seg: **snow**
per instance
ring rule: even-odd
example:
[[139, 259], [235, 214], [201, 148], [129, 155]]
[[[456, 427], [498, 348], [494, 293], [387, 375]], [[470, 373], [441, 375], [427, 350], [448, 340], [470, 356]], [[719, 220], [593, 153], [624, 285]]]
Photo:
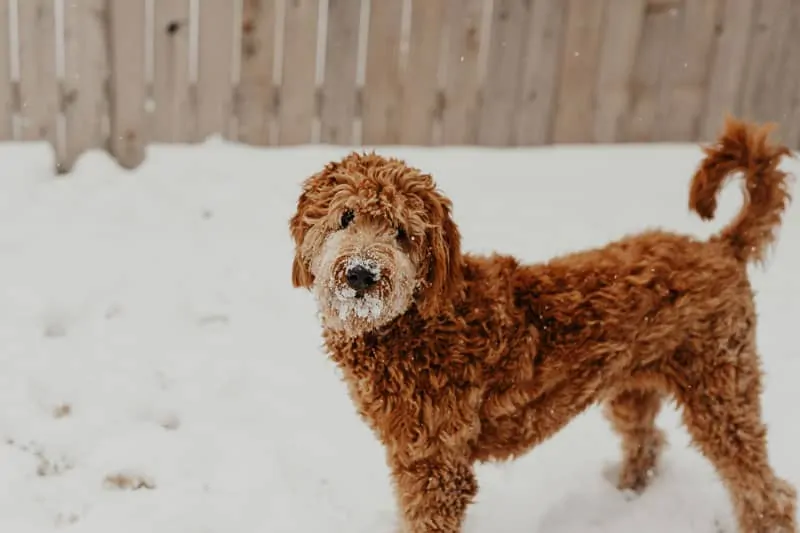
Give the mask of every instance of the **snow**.
[[[73, 533], [191, 533], [393, 532], [394, 505], [381, 446], [357, 416], [337, 371], [320, 351], [321, 337], [312, 294], [291, 288], [291, 245], [287, 225], [303, 178], [346, 151], [340, 148], [255, 149], [212, 140], [200, 146], [155, 146], [141, 168], [125, 173], [101, 152], [85, 154], [69, 177], [53, 177], [51, 156], [42, 144], [0, 146], [0, 531], [18, 533], [62, 531]], [[534, 262], [654, 226], [708, 236], [729, 220], [740, 206], [738, 186], [726, 188], [717, 220], [707, 225], [687, 212], [688, 182], [701, 152], [693, 145], [629, 146], [505, 150], [383, 148], [433, 173], [453, 202], [466, 250], [501, 250]], [[633, 499], [615, 490], [609, 480], [618, 456], [617, 441], [597, 409], [593, 409], [519, 461], [478, 468], [481, 491], [470, 511], [465, 533], [673, 532], [734, 532], [731, 505], [710, 464], [693, 450], [674, 410], [666, 410], [660, 420], [671, 440], [661, 472], [645, 494]], [[800, 429], [798, 425], [800, 358], [793, 335], [800, 312], [800, 205], [791, 209], [766, 269], [752, 268], [760, 315], [759, 340], [766, 372], [764, 415], [770, 427], [770, 458], [781, 475], [800, 485]], [[797, 160], [785, 166], [800, 175]]]

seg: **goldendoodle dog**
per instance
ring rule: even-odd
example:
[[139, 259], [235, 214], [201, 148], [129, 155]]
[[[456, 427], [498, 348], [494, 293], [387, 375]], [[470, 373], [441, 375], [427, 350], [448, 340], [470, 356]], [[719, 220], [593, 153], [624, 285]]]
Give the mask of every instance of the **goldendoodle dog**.
[[461, 252], [459, 231], [451, 216], [451, 201], [438, 190], [430, 176], [396, 159], [355, 153], [327, 166], [305, 182], [289, 227], [297, 249], [292, 272], [293, 285], [311, 290], [318, 302], [327, 352], [342, 370], [357, 410], [385, 446], [404, 533], [459, 533], [467, 508], [478, 490], [473, 465], [477, 462], [517, 457], [553, 435], [590, 406], [600, 402], [623, 444], [619, 488], [642, 491], [652, 476], [666, 439], [653, 422], [665, 398], [676, 400], [693, 441], [716, 468], [733, 501], [741, 533], [796, 533], [796, 490], [772, 470], [767, 455], [766, 430], [760, 415], [761, 369], [756, 343], [756, 313], [746, 265], [763, 260], [790, 200], [787, 174], [777, 168], [788, 149], [768, 142], [768, 129], [729, 118], [718, 141], [708, 148], [691, 184], [689, 206], [705, 220], [714, 217], [718, 192], [729, 175], [740, 170], [744, 178], [745, 204], [736, 219], [707, 242], [659, 230], [626, 237], [599, 249], [570, 254], [542, 264], [523, 264], [507, 255], [476, 256]]

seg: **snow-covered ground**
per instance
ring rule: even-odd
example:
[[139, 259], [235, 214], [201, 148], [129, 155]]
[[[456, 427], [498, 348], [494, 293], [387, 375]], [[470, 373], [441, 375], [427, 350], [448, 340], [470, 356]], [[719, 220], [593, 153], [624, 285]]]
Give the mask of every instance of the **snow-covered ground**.
[[[302, 179], [345, 150], [328, 148], [263, 150], [210, 142], [198, 147], [153, 147], [146, 164], [132, 173], [122, 171], [102, 153], [87, 154], [68, 177], [54, 178], [49, 154], [43, 145], [0, 145], [0, 532], [9, 533], [65, 531], [87, 533], [366, 533], [394, 531], [394, 506], [381, 447], [357, 417], [333, 365], [322, 355], [314, 304], [309, 294], [290, 288], [291, 246], [287, 226]], [[707, 225], [687, 212], [688, 182], [701, 153], [693, 146], [533, 149], [529, 150], [387, 149], [434, 173], [442, 189], [452, 197], [467, 250], [503, 250], [535, 262], [655, 225], [706, 236], [726, 223], [739, 207], [738, 185], [726, 189], [717, 221]], [[661, 422], [672, 438], [661, 475], [643, 496], [630, 501], [612, 487], [607, 473], [618, 458], [616, 439], [595, 408], [520, 461], [479, 467], [482, 490], [468, 517], [466, 533], [685, 532], [733, 532], [732, 508], [710, 465], [691, 447], [674, 411], [665, 411]], [[791, 208], [767, 270], [752, 269], [760, 313], [759, 340], [767, 374], [764, 410], [771, 430], [770, 449], [776, 470], [800, 485], [800, 387], [800, 357], [795, 336], [800, 313], [800, 204]], [[794, 160], [785, 166], [800, 175], [800, 165]]]

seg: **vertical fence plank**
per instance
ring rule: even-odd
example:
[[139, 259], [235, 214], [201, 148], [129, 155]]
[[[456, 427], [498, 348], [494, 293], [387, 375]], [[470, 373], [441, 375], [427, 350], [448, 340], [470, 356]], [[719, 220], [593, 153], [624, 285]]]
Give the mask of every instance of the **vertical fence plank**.
[[699, 130], [699, 138], [704, 141], [710, 141], [716, 138], [720, 131], [726, 113], [739, 114], [739, 98], [750, 39], [750, 27], [753, 16], [754, 0], [721, 0], [725, 4], [715, 30], [715, 37], [712, 47], [712, 57], [709, 70], [709, 80], [706, 88], [704, 111]]
[[279, 142], [283, 145], [301, 144], [311, 142], [314, 120], [316, 116], [316, 90], [315, 81], [319, 0], [288, 0], [286, 4], [284, 27], [283, 65], [278, 112], [279, 124]]
[[800, 150], [800, 5], [796, 1], [792, 6], [792, 13], [793, 29], [784, 45], [784, 64], [789, 78], [793, 83], [787, 83], [781, 96], [781, 106], [786, 111], [781, 123], [780, 134], [787, 145], [796, 150]]
[[447, 40], [445, 62], [445, 76], [444, 99], [442, 113], [442, 143], [446, 145], [476, 144], [478, 136], [481, 83], [481, 67], [479, 63], [481, 55], [481, 26], [484, 0], [449, 0], [447, 8]]
[[567, 3], [560, 0], [535, 0], [527, 20], [527, 32], [523, 55], [523, 62], [517, 97], [516, 120], [516, 144], [526, 146], [539, 145], [551, 142], [555, 117], [557, 99], [567, 14]]
[[483, 93], [478, 143], [482, 145], [499, 146], [515, 145], [515, 125], [516, 104], [518, 99], [517, 90], [521, 68], [526, 25], [528, 20], [530, 5], [527, 0], [496, 0], [493, 8], [487, 72]]
[[189, 140], [194, 129], [191, 103], [189, 72], [190, 6], [189, 0], [155, 0], [154, 5], [154, 89], [155, 111], [152, 118], [152, 139], [158, 142], [184, 142]]
[[780, 124], [775, 136], [790, 146], [796, 146], [796, 137], [797, 128], [794, 124], [800, 117], [794, 114], [800, 94], [800, 4], [794, 0], [783, 15], [790, 21], [790, 28], [775, 53], [778, 56], [775, 81], [780, 81], [776, 85], [774, 116], [770, 119]]
[[411, 0], [411, 27], [408, 56], [403, 75], [400, 142], [404, 144], [417, 145], [431, 145], [433, 140], [434, 125], [440, 115], [439, 94], [439, 70], [441, 54], [442, 33], [445, 11], [445, 0]]
[[58, 83], [56, 69], [55, 19], [53, 0], [23, 0], [18, 3], [20, 77], [19, 85], [20, 91], [19, 113], [22, 119], [22, 140], [47, 141], [56, 148], [57, 122], [59, 111]]
[[660, 111], [660, 134], [657, 140], [666, 141], [694, 141], [698, 139], [713, 42], [719, 4], [716, 0], [707, 0], [700, 2], [688, 1], [683, 7], [682, 24], [673, 41], [662, 84], [661, 91], [663, 95]]
[[395, 144], [399, 142], [400, 132], [400, 120], [399, 111], [401, 71], [400, 59], [402, 0], [371, 0], [369, 20], [365, 81], [363, 91], [363, 117], [362, 121], [363, 139], [364, 144]]
[[677, 7], [681, 2], [677, 0], [648, 0], [646, 7], [641, 39], [637, 47], [637, 53], [631, 78], [631, 92], [627, 109], [620, 123], [620, 141], [640, 142], [653, 141], [659, 126], [657, 119], [659, 100], [659, 89], [666, 55], [679, 20]]
[[13, 126], [12, 122], [13, 112], [13, 91], [11, 75], [9, 21], [9, 8], [7, 0], [0, 0], [0, 141], [5, 141], [12, 140], [13, 136]]
[[144, 2], [132, 2], [128, 0], [109, 0], [111, 81], [110, 86], [110, 151], [123, 168], [135, 168], [144, 160], [147, 137], [145, 123], [145, 9]]
[[361, 0], [329, 0], [324, 82], [322, 89], [321, 130], [320, 134], [322, 143], [341, 144], [349, 144], [353, 143], [354, 123], [356, 112], [356, 84], [358, 56], [358, 46]]
[[193, 139], [200, 142], [210, 135], [219, 134], [227, 138], [231, 138], [231, 130], [233, 110], [233, 92], [232, 77], [234, 46], [235, 3], [231, 0], [200, 0], [199, 5], [199, 18], [198, 53], [196, 131]]
[[275, 104], [276, 96], [273, 77], [276, 19], [275, 0], [243, 0], [242, 15], [241, 68], [240, 78], [236, 94], [236, 107], [238, 118], [238, 140], [244, 143], [261, 146], [271, 144], [271, 126], [275, 118]]
[[86, 150], [105, 147], [106, 137], [104, 123], [108, 115], [107, 83], [109, 74], [108, 41], [109, 34], [107, 4], [106, 0], [66, 0], [64, 7], [64, 30], [65, 58], [62, 103], [66, 124], [65, 156], [61, 164], [64, 171], [70, 170], [79, 156]]
[[630, 80], [636, 56], [637, 44], [640, 41], [645, 12], [645, 0], [609, 0], [606, 11], [606, 18], [599, 63], [596, 93], [597, 105], [594, 118], [594, 138], [596, 142], [610, 143], [617, 141], [619, 122], [629, 103], [630, 91]]
[[781, 70], [780, 46], [787, 38], [791, 29], [791, 0], [770, 0], [760, 2], [751, 26], [751, 39], [747, 52], [747, 68], [743, 79], [741, 109], [741, 114], [746, 118], [761, 121], [775, 121], [781, 119], [781, 110], [777, 108], [778, 94], [784, 76]]
[[583, 0], [569, 0], [566, 26], [555, 121], [553, 132], [553, 141], [559, 143], [592, 142], [594, 132], [593, 122], [595, 117], [597, 76], [604, 22], [605, 0], [594, 0], [590, 2]]

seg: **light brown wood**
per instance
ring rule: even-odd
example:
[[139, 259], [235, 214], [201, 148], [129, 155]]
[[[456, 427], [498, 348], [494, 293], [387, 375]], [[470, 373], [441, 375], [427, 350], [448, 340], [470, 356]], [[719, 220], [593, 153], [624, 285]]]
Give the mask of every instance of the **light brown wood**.
[[361, 0], [328, 0], [328, 17], [324, 80], [322, 89], [320, 141], [324, 143], [348, 145], [354, 143], [354, 122], [356, 115], [358, 45]]
[[605, 19], [605, 0], [569, 0], [564, 46], [562, 52], [562, 62], [553, 136], [553, 141], [557, 143], [588, 143], [593, 140], [596, 102], [597, 71], [600, 55], [602, 35]]
[[238, 141], [253, 145], [268, 145], [274, 142], [271, 136], [271, 127], [275, 120], [276, 98], [273, 76], [275, 49], [274, 37], [276, 28], [275, 0], [243, 0], [242, 10], [241, 72], [235, 100], [238, 119]]
[[[126, 169], [142, 163], [148, 141], [192, 142], [217, 133], [253, 145], [306, 143], [312, 141], [318, 117], [321, 142], [351, 145], [358, 142], [355, 125], [361, 117], [363, 144], [477, 144], [493, 146], [536, 145], [555, 142], [706, 141], [715, 138], [727, 111], [751, 120], [778, 122], [777, 137], [800, 150], [800, 30], [800, 2], [793, 0], [491, 0], [491, 32], [485, 32], [487, 0], [410, 0], [410, 19], [405, 20], [404, 0], [328, 0], [323, 85], [315, 88], [319, 0], [242, 0], [242, 21], [235, 21], [239, 0], [198, 0], [197, 84], [190, 79], [190, 0], [154, 1], [155, 111], [150, 118], [145, 109], [145, 2], [141, 0], [64, 0], [64, 77], [56, 75], [55, 7], [63, 0], [22, 0], [18, 1], [20, 81], [11, 80], [8, 1], [0, 0], [0, 139], [43, 140], [55, 147], [57, 170], [68, 171], [84, 150], [106, 146]], [[362, 2], [369, 2], [365, 83], [359, 94], [356, 77]], [[276, 38], [284, 39], [280, 89], [274, 75]], [[276, 21], [276, 5], [286, 7], [286, 20]], [[238, 82], [232, 82], [237, 55], [241, 65]], [[401, 25], [410, 21], [406, 50]], [[242, 43], [234, 41], [240, 23]]]
[[610, 143], [618, 140], [619, 121], [628, 107], [630, 96], [630, 81], [636, 57], [637, 46], [642, 36], [642, 28], [645, 15], [646, 0], [608, 0], [598, 68], [596, 95], [597, 104], [594, 115], [593, 134], [595, 142]]
[[442, 118], [442, 143], [446, 145], [476, 144], [478, 139], [481, 82], [480, 75], [481, 26], [484, 0], [449, 0], [447, 7], [447, 42], [446, 46]]
[[516, 120], [516, 105], [518, 98], [519, 74], [523, 64], [522, 60], [525, 29], [529, 15], [530, 3], [524, 0], [497, 0], [494, 4], [492, 16], [492, 26], [489, 42], [487, 73], [484, 86], [480, 116], [479, 144], [490, 146], [506, 146], [515, 144]]
[[154, 4], [154, 89], [155, 111], [152, 117], [152, 139], [157, 142], [187, 142], [191, 137], [195, 120], [190, 91], [189, 67], [190, 11], [190, 0], [156, 0]]
[[783, 47], [784, 53], [784, 64], [787, 71], [787, 77], [793, 83], [786, 83], [781, 96], [781, 106], [785, 109], [786, 113], [781, 122], [779, 133], [786, 143], [795, 149], [800, 150], [800, 31], [796, 31], [800, 26], [800, 3], [795, 2], [792, 6], [792, 18], [795, 30], [791, 33]]
[[775, 137], [794, 147], [798, 146], [798, 134], [800, 134], [800, 127], [796, 123], [799, 117], [797, 111], [800, 106], [800, 2], [793, 1], [783, 14], [790, 20], [791, 28], [785, 36], [780, 48], [775, 72], [776, 90], [774, 105], [774, 120], [783, 126], [776, 131]]
[[699, 138], [700, 120], [702, 115], [718, 10], [722, 7], [716, 0], [699, 1], [687, 1], [682, 8], [680, 27], [674, 36], [670, 47], [660, 88], [661, 98], [658, 116], [659, 132], [655, 139], [663, 141], [695, 141]]
[[66, 0], [64, 4], [64, 33], [65, 53], [64, 76], [62, 95], [62, 108], [66, 122], [65, 151], [59, 165], [64, 172], [70, 170], [81, 154], [87, 150], [106, 147], [106, 137], [105, 122], [108, 118], [109, 106], [107, 88], [110, 72], [108, 53], [109, 45], [108, 40], [110, 33], [106, 0]]
[[5, 141], [9, 141], [13, 139], [13, 115], [14, 109], [13, 94], [14, 90], [11, 77], [10, 46], [9, 36], [7, 32], [9, 25], [9, 8], [7, 1], [3, 0], [0, 3], [0, 142]]
[[144, 40], [145, 16], [144, 3], [127, 0], [109, 0], [111, 81], [110, 86], [110, 151], [123, 168], [136, 168], [144, 159], [147, 140], [145, 106], [145, 44]]
[[401, 72], [400, 55], [402, 2], [398, 0], [371, 0], [369, 21], [365, 79], [363, 90], [362, 142], [369, 145], [382, 144], [398, 144], [400, 136], [400, 119], [399, 112]]
[[317, 28], [319, 4], [318, 0], [287, 0], [285, 9], [284, 32], [283, 64], [278, 113], [279, 125], [279, 144], [284, 145], [292, 145], [312, 142], [313, 123], [317, 113], [315, 76], [317, 47]]
[[408, 56], [403, 76], [400, 143], [408, 145], [430, 145], [433, 141], [434, 124], [440, 119], [439, 84], [439, 72], [443, 28], [445, 14], [446, 0], [411, 0], [411, 24]]
[[679, 16], [682, 1], [674, 0], [648, 0], [640, 41], [637, 46], [637, 53], [631, 78], [631, 91], [627, 109], [620, 122], [619, 141], [642, 142], [653, 141], [658, 134], [659, 125], [657, 121], [660, 98], [659, 90], [663, 71], [671, 41], [681, 20]]
[[737, 114], [740, 108], [739, 101], [750, 38], [750, 29], [754, 11], [755, 0], [722, 0], [723, 8], [718, 14], [718, 21], [714, 31], [714, 40], [712, 46], [712, 58], [710, 62], [703, 112], [698, 136], [701, 141], [712, 141], [720, 133], [726, 113]]
[[778, 108], [779, 92], [785, 74], [781, 70], [781, 48], [792, 30], [791, 5], [794, 0], [771, 0], [760, 3], [751, 26], [751, 37], [747, 52], [747, 65], [743, 81], [741, 97], [741, 115], [746, 118], [764, 121], [781, 121], [782, 110]]
[[28, 141], [47, 141], [55, 150], [57, 146], [57, 120], [59, 113], [59, 95], [56, 68], [55, 19], [53, 0], [24, 0], [18, 3], [20, 76], [19, 87], [20, 92], [19, 113], [22, 120], [21, 139]]
[[231, 0], [199, 0], [198, 38], [197, 107], [195, 112], [197, 116], [197, 129], [193, 140], [201, 141], [212, 135], [221, 135], [226, 138], [232, 138], [233, 94], [232, 75], [234, 52], [235, 3]]
[[523, 64], [519, 81], [516, 112], [516, 144], [526, 146], [546, 144], [552, 141], [563, 49], [567, 12], [567, 2], [548, 0], [535, 0], [527, 20], [527, 33], [523, 56]]

